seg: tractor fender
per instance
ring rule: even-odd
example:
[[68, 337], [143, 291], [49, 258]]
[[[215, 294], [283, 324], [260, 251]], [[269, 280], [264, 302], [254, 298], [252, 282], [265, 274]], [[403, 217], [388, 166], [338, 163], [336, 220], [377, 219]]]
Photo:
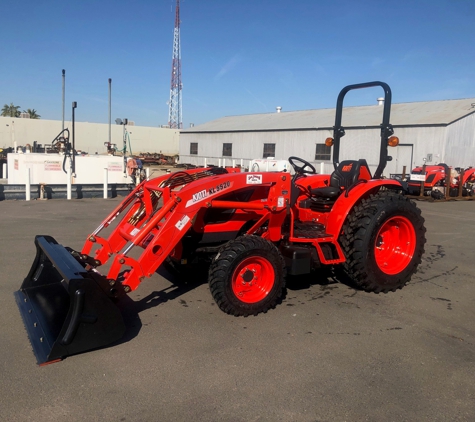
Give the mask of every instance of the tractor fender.
[[389, 179], [377, 179], [375, 180], [370, 180], [365, 183], [360, 183], [349, 189], [348, 194], [344, 193], [341, 194], [333, 206], [327, 221], [326, 232], [336, 237], [340, 234], [343, 225], [349, 213], [360, 200], [376, 192], [382, 187], [399, 190], [405, 190], [403, 185], [400, 181]]
[[475, 179], [475, 168], [469, 167], [468, 168], [464, 170], [464, 175], [463, 179], [462, 184], [464, 184], [468, 182], [473, 182]]

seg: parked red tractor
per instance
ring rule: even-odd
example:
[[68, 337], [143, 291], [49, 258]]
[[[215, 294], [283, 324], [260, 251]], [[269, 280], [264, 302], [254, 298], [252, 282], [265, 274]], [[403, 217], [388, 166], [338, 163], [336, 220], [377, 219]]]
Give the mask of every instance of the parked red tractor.
[[[430, 196], [435, 199], [445, 199], [447, 192], [449, 197], [466, 196], [473, 196], [475, 187], [475, 168], [469, 167], [465, 169], [450, 167], [443, 163], [435, 165], [426, 165], [414, 168], [411, 172], [410, 179], [408, 186], [408, 194], [420, 196], [423, 185], [423, 191], [422, 196]], [[445, 192], [448, 185], [450, 191]]]
[[[338, 267], [359, 289], [376, 293], [394, 291], [405, 286], [421, 262], [425, 241], [424, 219], [415, 204], [402, 194], [403, 186], [399, 181], [381, 178], [388, 159], [387, 146], [399, 143], [389, 122], [391, 99], [390, 87], [381, 81], [346, 86], [338, 95], [333, 136], [326, 141], [333, 146], [334, 172], [330, 175], [317, 174], [313, 165], [302, 158], [289, 157], [296, 174], [281, 172], [246, 173], [230, 168], [197, 168], [165, 175], [142, 183], [89, 235], [81, 252], [64, 247], [48, 236], [36, 236], [37, 255], [30, 272], [15, 295], [39, 364], [48, 363], [70, 355], [106, 345], [121, 338], [125, 330], [121, 314], [114, 302], [137, 288], [144, 279], [153, 275], [161, 265], [169, 265], [180, 271], [194, 265], [207, 265], [210, 291], [221, 310], [235, 316], [256, 315], [275, 307], [284, 296], [286, 275], [306, 274], [325, 266]], [[381, 129], [380, 162], [373, 176], [365, 159], [339, 161], [340, 139], [346, 134], [341, 124], [344, 97], [351, 90], [377, 86], [384, 88], [385, 99]], [[108, 273], [103, 275], [96, 268], [111, 262]]]

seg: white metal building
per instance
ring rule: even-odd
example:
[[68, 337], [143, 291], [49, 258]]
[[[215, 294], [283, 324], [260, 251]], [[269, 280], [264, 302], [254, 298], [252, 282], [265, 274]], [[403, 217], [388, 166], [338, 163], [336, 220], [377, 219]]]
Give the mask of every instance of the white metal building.
[[[33, 145], [35, 141], [39, 144], [50, 144], [61, 131], [63, 122], [54, 120], [0, 117], [0, 148], [5, 148], [17, 146]], [[179, 129], [137, 126], [129, 124], [127, 128], [129, 135], [127, 139], [127, 150], [137, 154], [141, 152], [161, 153], [169, 155], [174, 155], [178, 153]], [[92, 154], [106, 154], [108, 149], [103, 144], [109, 140], [109, 124], [81, 122], [75, 121], [75, 141], [76, 149]], [[123, 125], [112, 124], [111, 129], [111, 142], [117, 144], [118, 149], [123, 149]], [[65, 128], [72, 129], [71, 121], [65, 121]]]
[[[286, 159], [290, 156], [298, 156], [314, 164], [318, 171], [321, 162], [325, 163], [325, 174], [333, 170], [331, 148], [324, 146], [325, 139], [331, 136], [335, 117], [335, 109], [329, 109], [282, 112], [275, 113], [225, 117], [181, 131], [179, 146], [181, 162], [203, 166], [205, 158], [208, 165], [225, 161], [226, 165], [243, 160], [246, 167], [251, 159], [270, 157]], [[408, 173], [415, 165], [443, 163], [457, 167], [475, 166], [475, 98], [464, 99], [393, 104], [391, 111], [391, 122], [400, 141], [400, 146], [387, 150], [394, 159], [387, 165], [384, 175], [403, 172], [403, 166]], [[346, 135], [341, 141], [340, 160], [366, 158], [372, 172], [376, 169], [379, 158], [379, 139], [383, 105], [344, 107], [342, 124], [346, 131]]]

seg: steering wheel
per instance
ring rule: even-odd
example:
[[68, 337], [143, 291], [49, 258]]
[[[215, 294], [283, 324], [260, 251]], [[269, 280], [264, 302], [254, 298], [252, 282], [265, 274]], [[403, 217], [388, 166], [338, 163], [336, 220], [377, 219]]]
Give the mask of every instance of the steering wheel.
[[[316, 170], [314, 166], [305, 160], [301, 158], [293, 156], [292, 156], [288, 158], [289, 163], [291, 164], [297, 174], [316, 174]], [[295, 161], [304, 164], [301, 166], [296, 165]], [[308, 170], [306, 169], [308, 166]]]

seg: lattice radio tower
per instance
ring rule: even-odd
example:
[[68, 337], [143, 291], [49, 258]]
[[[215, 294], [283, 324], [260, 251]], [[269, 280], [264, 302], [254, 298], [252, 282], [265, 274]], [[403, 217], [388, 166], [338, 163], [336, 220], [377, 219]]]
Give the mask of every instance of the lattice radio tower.
[[176, 5], [175, 24], [174, 31], [173, 52], [172, 59], [171, 82], [169, 105], [169, 124], [170, 128], [175, 128], [182, 129], [182, 92], [181, 69], [180, 37], [180, 18], [179, 14], [180, 10], [180, 1], [176, 0]]

